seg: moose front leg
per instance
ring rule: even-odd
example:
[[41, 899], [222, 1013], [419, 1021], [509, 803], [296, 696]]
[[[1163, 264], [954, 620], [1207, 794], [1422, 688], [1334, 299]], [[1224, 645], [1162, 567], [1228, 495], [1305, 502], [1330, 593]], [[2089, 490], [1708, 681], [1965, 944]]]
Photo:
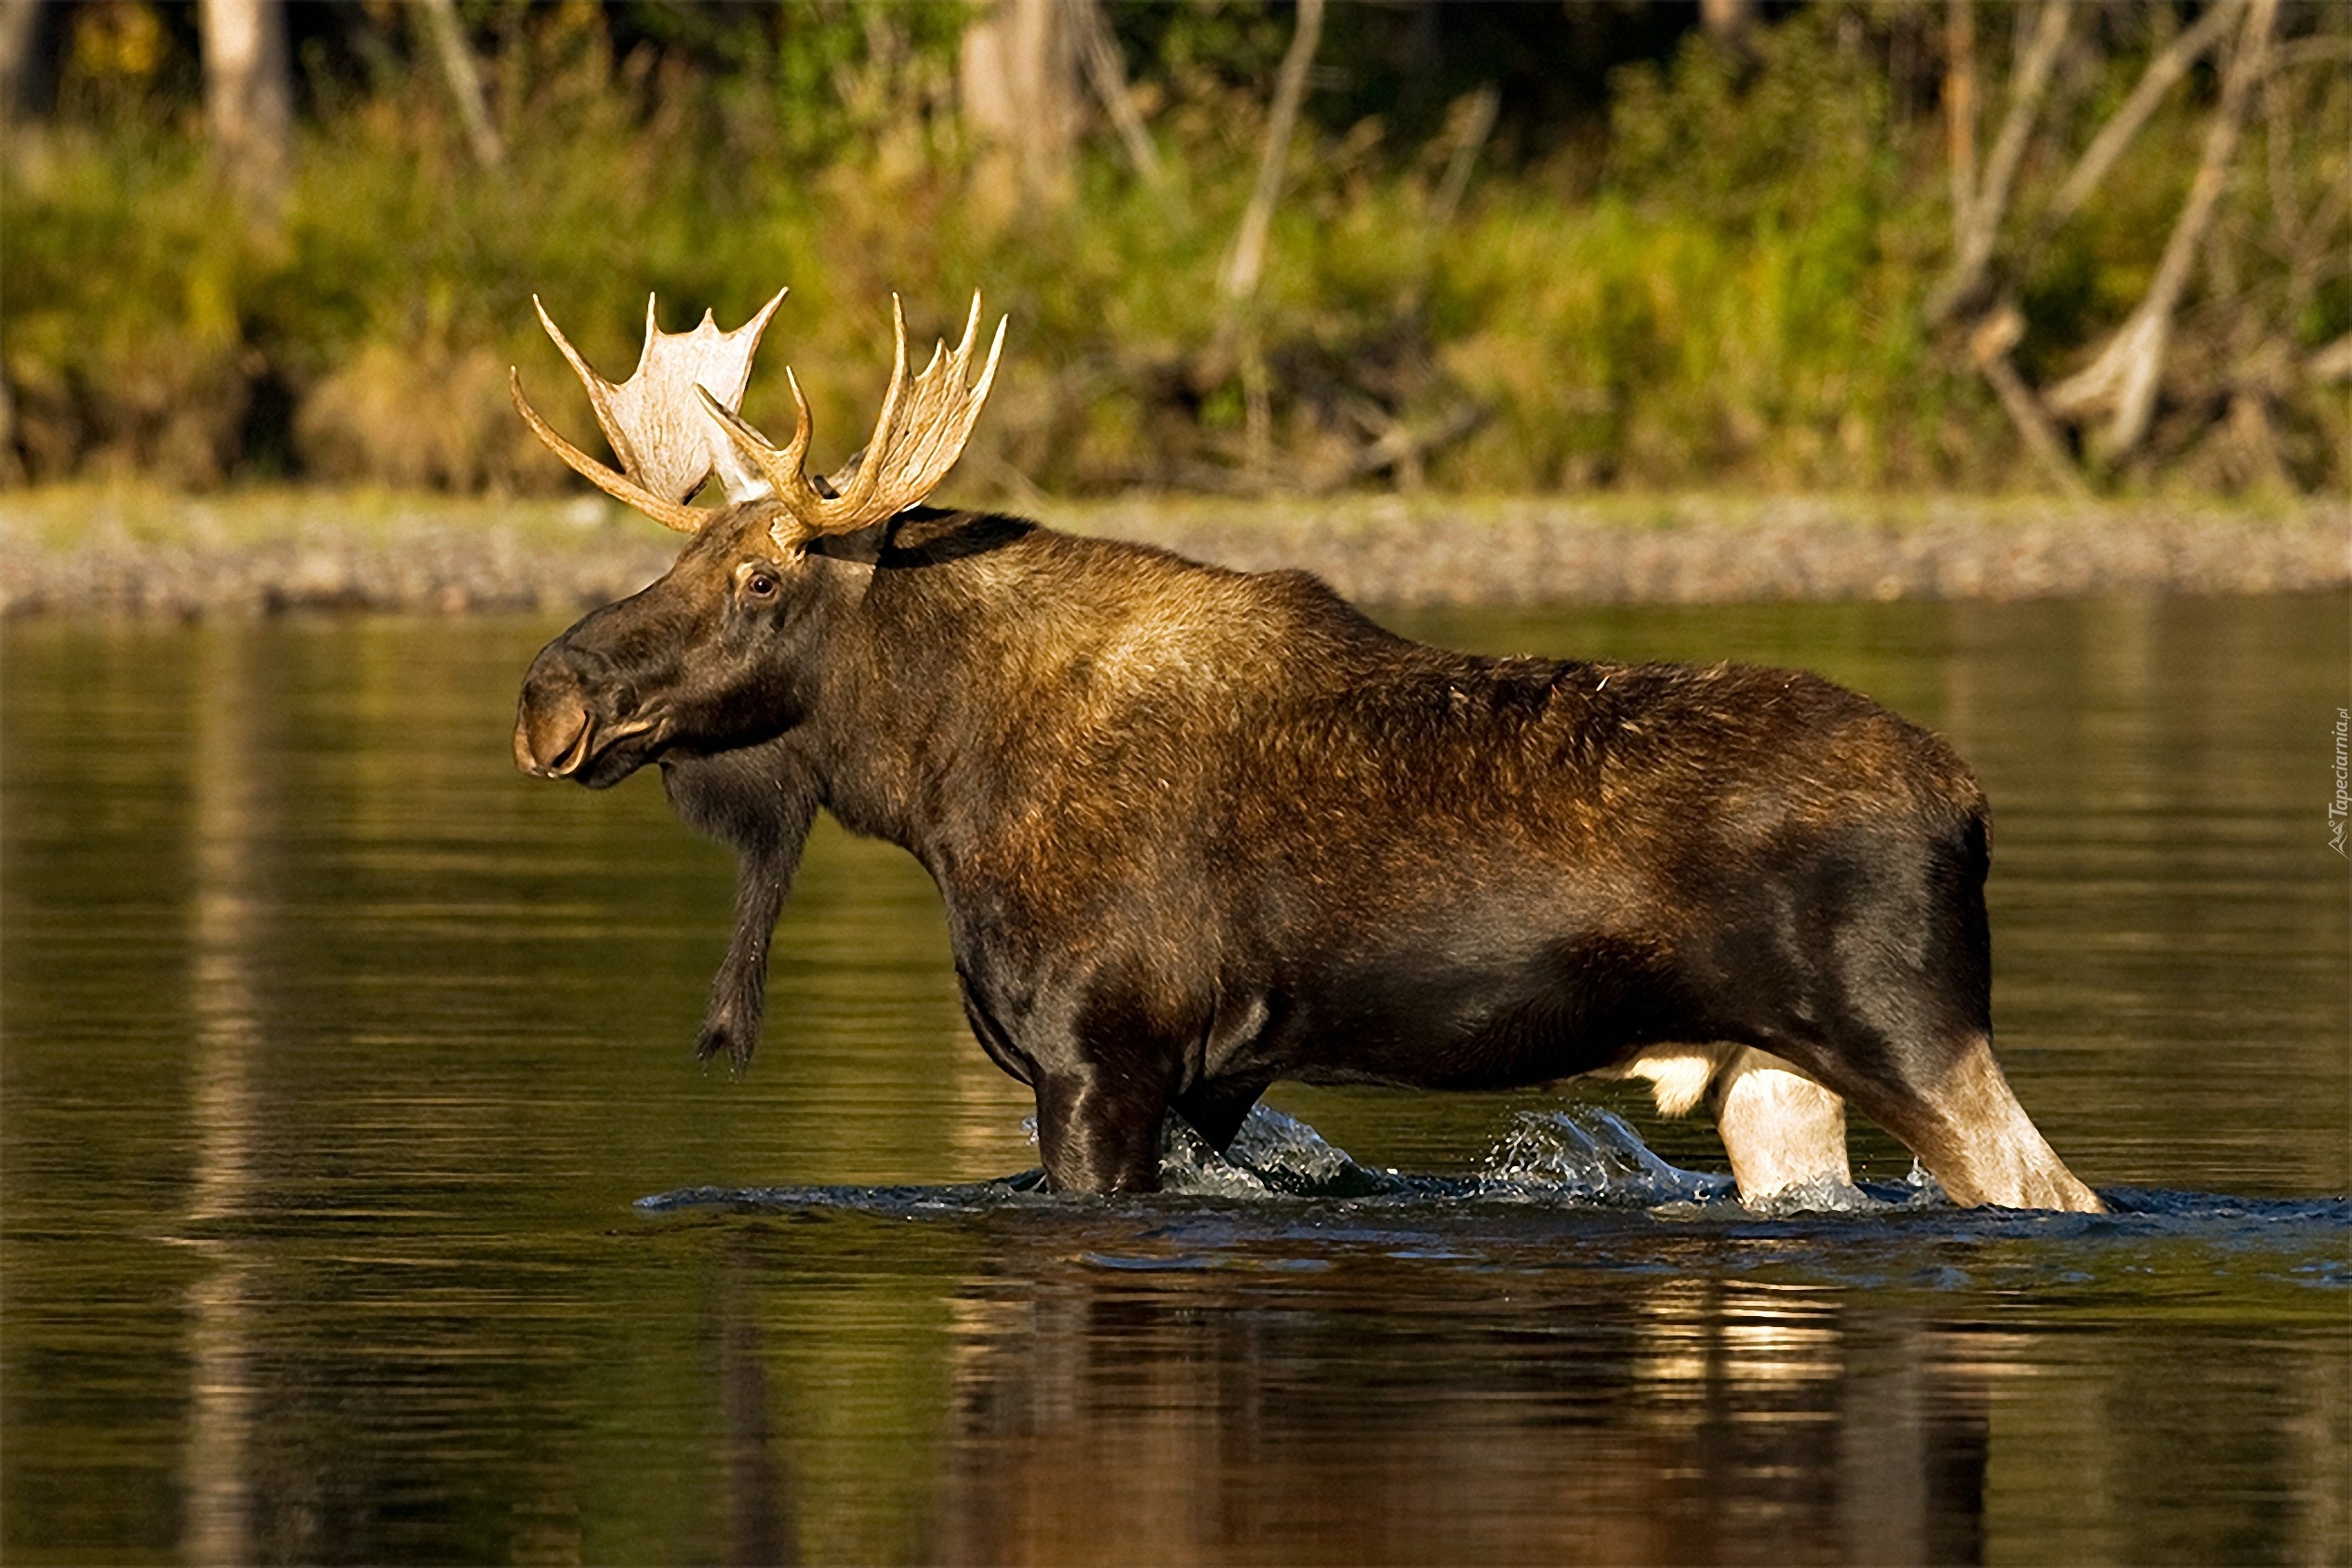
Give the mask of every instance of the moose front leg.
[[706, 1061], [724, 1053], [735, 1072], [741, 1073], [748, 1065], [761, 1030], [771, 939], [797, 865], [800, 845], [795, 842], [787, 851], [774, 847], [743, 851], [739, 864], [734, 924], [726, 953], [714, 977], [698, 1043], [698, 1060]]
[[1162, 1126], [1169, 1105], [1166, 1086], [1157, 1074], [1112, 1070], [1096, 1062], [1037, 1074], [1035, 1083], [1040, 1149], [1043, 1166], [1055, 1191], [1073, 1193], [1149, 1192], [1159, 1190]]
[[737, 1074], [746, 1069], [761, 1031], [771, 938], [794, 878], [817, 807], [817, 788], [786, 738], [711, 757], [664, 762], [662, 781], [673, 807], [690, 826], [736, 847], [738, 860], [733, 926], [724, 958], [713, 980], [698, 1043], [698, 1060], [724, 1054]]

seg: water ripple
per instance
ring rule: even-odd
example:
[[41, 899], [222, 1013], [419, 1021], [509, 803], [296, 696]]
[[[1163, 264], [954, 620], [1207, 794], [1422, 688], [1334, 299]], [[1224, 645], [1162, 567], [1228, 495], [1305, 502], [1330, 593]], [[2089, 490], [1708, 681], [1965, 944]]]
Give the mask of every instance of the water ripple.
[[1693, 1243], [1747, 1249], [1756, 1267], [1800, 1282], [2052, 1295], [2125, 1286], [2158, 1272], [2174, 1281], [2243, 1274], [2303, 1288], [2352, 1288], [2352, 1202], [2343, 1198], [2266, 1199], [2144, 1189], [2112, 1189], [2107, 1216], [1954, 1208], [1929, 1177], [1784, 1193], [1754, 1207], [1740, 1203], [1729, 1176], [1680, 1169], [1657, 1156], [1623, 1120], [1600, 1108], [1520, 1114], [1471, 1176], [1420, 1175], [1364, 1166], [1302, 1121], [1259, 1107], [1223, 1156], [1180, 1126], [1166, 1140], [1160, 1194], [1097, 1198], [1053, 1195], [1037, 1169], [988, 1182], [949, 1186], [689, 1188], [640, 1199], [635, 1207], [650, 1218], [714, 1212], [800, 1217], [971, 1222], [1027, 1216], [1079, 1246], [1070, 1256], [1087, 1269], [1153, 1274], [1225, 1271], [1313, 1273], [1352, 1256], [1432, 1269], [1538, 1270], [1576, 1264], [1644, 1272], [1681, 1268]]

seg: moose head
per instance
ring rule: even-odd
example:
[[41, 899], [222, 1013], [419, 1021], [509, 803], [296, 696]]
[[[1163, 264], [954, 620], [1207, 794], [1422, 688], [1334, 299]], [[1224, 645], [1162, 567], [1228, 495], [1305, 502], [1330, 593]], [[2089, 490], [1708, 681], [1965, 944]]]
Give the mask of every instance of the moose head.
[[[571, 444], [529, 405], [516, 370], [510, 384], [517, 410], [546, 445], [597, 487], [690, 539], [671, 571], [639, 593], [590, 614], [541, 651], [525, 679], [513, 743], [516, 764], [529, 773], [605, 788], [666, 754], [705, 755], [759, 743], [793, 726], [820, 674], [827, 604], [846, 587], [824, 562], [861, 553], [846, 542], [925, 499], [960, 457], [992, 386], [1005, 334], [1002, 318], [977, 382], [970, 379], [981, 309], [977, 293], [958, 347], [938, 344], [926, 366], [910, 379], [904, 312], [894, 296], [894, 372], [869, 444], [830, 481], [806, 472], [813, 420], [796, 379], [786, 372], [796, 408], [796, 431], [779, 449], [737, 414], [761, 335], [788, 291], [780, 291], [739, 328], [723, 333], [709, 311], [692, 332], [663, 333], [649, 298], [644, 347], [631, 379], [617, 386], [598, 375], [534, 298], [542, 325], [578, 376], [621, 469], [609, 468]], [[727, 504], [712, 510], [688, 504], [715, 472]]]

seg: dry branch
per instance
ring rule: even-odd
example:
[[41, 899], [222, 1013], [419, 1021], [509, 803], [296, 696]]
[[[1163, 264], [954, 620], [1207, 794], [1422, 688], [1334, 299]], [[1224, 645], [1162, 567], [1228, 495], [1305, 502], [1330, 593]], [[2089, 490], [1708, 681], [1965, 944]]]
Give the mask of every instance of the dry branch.
[[1457, 105], [1451, 116], [1454, 147], [1429, 211], [1428, 227], [1432, 235], [1442, 232], [1449, 225], [1466, 192], [1476, 160], [1494, 128], [1499, 107], [1499, 92], [1490, 82], [1475, 90]]
[[1947, 14], [1947, 70], [1943, 90], [1951, 178], [1955, 255], [1959, 253], [1969, 232], [1977, 179], [1977, 81], [1974, 53], [1974, 0], [1951, 0]]
[[1080, 50], [1088, 77], [1139, 177], [1154, 191], [1164, 193], [1169, 189], [1167, 177], [1153, 143], [1133, 100], [1117, 44], [1099, 0], [1076, 0]]
[[431, 38], [444, 75], [456, 102], [475, 160], [485, 168], [495, 169], [502, 166], [505, 156], [502, 142], [491, 119], [473, 56], [466, 42], [453, 0], [421, 0], [418, 11]]
[[2228, 31], [2245, 0], [2222, 0], [2151, 60], [2130, 95], [2095, 137], [2041, 217], [2040, 228], [2044, 236], [2053, 232], [2077, 211], [2095, 190], [2158, 108], [2168, 89]]
[[2088, 495], [2088, 488], [2045, 409], [2010, 361], [2010, 355], [2025, 332], [2022, 313], [2013, 303], [2005, 302], [1987, 314], [1969, 337], [1970, 355], [1993, 390], [2028, 450], [2066, 494], [2076, 497]]
[[2172, 332], [2173, 316], [2219, 204], [2236, 152], [2252, 86], [2267, 68], [2268, 45], [2279, 0], [2248, 0], [2242, 33], [2233, 56], [2191, 189], [2146, 296], [2093, 362], [2046, 394], [2047, 406], [2062, 416], [2082, 419], [2109, 407], [2113, 417], [2097, 443], [2101, 458], [2112, 462], [2136, 447], [2146, 432]]
[[2015, 176], [2049, 86], [2052, 69], [2064, 44], [2071, 15], [2072, 0], [2045, 0], [2030, 40], [2015, 62], [2008, 108], [1979, 187], [1968, 195], [1966, 223], [1959, 225], [1954, 262], [1931, 294], [1927, 311], [1931, 321], [1946, 321], [1982, 294], [2000, 232], [2008, 209]]
[[1319, 42], [1324, 0], [1300, 0], [1295, 33], [1281, 66], [1256, 184], [1219, 280], [1219, 291], [1230, 309], [1244, 305], [1254, 297], [1261, 276], [1269, 231], [1281, 189], [1292, 136], [1304, 94], [1307, 74]]
[[2315, 381], [2352, 381], [2352, 333], [2347, 333], [2313, 353], [2305, 360], [2304, 368], [2306, 375]]

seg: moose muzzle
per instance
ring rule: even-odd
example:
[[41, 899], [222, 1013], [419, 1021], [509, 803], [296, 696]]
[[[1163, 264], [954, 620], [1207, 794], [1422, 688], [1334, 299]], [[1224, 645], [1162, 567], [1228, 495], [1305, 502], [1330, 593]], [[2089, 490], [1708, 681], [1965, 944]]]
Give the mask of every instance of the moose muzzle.
[[551, 671], [548, 678], [536, 669], [524, 688], [513, 740], [513, 754], [519, 769], [545, 778], [574, 776], [591, 755], [596, 726], [586, 702], [566, 671]]

